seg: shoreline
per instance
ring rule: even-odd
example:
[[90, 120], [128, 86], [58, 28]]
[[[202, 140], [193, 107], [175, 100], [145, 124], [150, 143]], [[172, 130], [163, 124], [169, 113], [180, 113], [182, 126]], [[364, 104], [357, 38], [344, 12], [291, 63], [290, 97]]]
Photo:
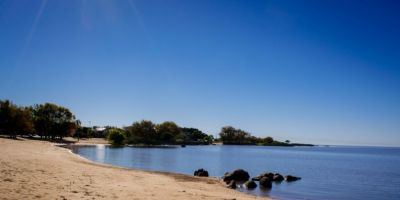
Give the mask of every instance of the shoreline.
[[126, 168], [99, 163], [87, 159], [74, 153], [69, 149], [62, 147], [60, 149], [60, 144], [42, 141], [24, 139], [14, 140], [0, 138], [0, 144], [2, 147], [2, 151], [0, 155], [0, 183], [0, 196], [4, 199], [179, 199], [268, 199], [270, 198], [250, 195], [224, 187], [223, 183], [216, 178], [211, 177], [205, 178], [167, 172], [148, 171], [137, 169]]

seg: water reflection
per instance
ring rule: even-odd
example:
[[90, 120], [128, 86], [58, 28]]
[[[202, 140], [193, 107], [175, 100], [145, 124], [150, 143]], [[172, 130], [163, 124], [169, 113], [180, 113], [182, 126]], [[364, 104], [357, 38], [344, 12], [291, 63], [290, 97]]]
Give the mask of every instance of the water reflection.
[[95, 153], [96, 155], [96, 159], [101, 162], [104, 162], [105, 160], [105, 145], [99, 144], [100, 145], [96, 145], [96, 149]]

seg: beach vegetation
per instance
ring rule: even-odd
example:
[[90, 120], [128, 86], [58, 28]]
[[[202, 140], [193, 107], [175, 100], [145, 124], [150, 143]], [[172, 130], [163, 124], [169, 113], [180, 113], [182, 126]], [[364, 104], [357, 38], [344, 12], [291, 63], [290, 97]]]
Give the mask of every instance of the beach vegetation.
[[37, 104], [33, 106], [26, 107], [22, 106], [18, 106], [7, 100], [0, 100], [0, 134], [8, 135], [12, 138], [16, 138], [19, 135], [27, 135], [31, 136], [36, 134], [45, 139], [54, 139], [58, 138], [61, 139], [66, 136], [72, 136], [79, 125], [79, 124], [72, 112], [67, 108], [49, 103], [41, 104]]
[[31, 109], [28, 107], [17, 106], [8, 100], [3, 100], [5, 101], [0, 100], [0, 133], [7, 135], [11, 138], [15, 138], [19, 135], [31, 134], [34, 130], [32, 120]]
[[168, 144], [172, 144], [176, 142], [177, 139], [183, 139], [183, 136], [181, 130], [175, 122], [169, 121], [167, 121], [160, 124], [156, 125], [155, 129], [159, 138], [161, 142]]
[[95, 133], [94, 129], [90, 127], [78, 126], [78, 127], [74, 135], [74, 137], [81, 138], [90, 138], [94, 137], [94, 133]]
[[144, 120], [140, 121], [134, 122], [131, 126], [125, 127], [126, 133], [127, 139], [126, 137], [126, 142], [130, 144], [157, 144], [158, 142], [158, 138], [159, 138], [155, 128], [156, 124], [155, 124], [151, 121], [147, 120]]
[[284, 142], [279, 141], [275, 140], [271, 137], [263, 137], [265, 138], [252, 136], [249, 132], [239, 129], [237, 129], [231, 126], [226, 126], [222, 128], [219, 134], [220, 138], [214, 141], [216, 141], [221, 142], [226, 145], [254, 145], [275, 146], [314, 146], [310, 144], [308, 144], [290, 143], [289, 139]]
[[53, 139], [53, 140], [57, 138], [61, 139], [64, 137], [73, 135], [78, 126], [75, 117], [69, 109], [55, 104], [49, 103], [43, 104], [37, 104], [33, 106], [32, 110], [34, 126], [37, 133], [39, 135], [43, 138], [48, 139]]
[[18, 106], [7, 100], [0, 100], [0, 134], [7, 135], [11, 138], [15, 138], [19, 135], [38, 136], [42, 139], [63, 139], [63, 137], [72, 136], [78, 138], [85, 138], [98, 137], [107, 139], [111, 144], [116, 145], [130, 144], [141, 145], [194, 145], [211, 144], [216, 142], [228, 145], [255, 145], [278, 146], [313, 146], [309, 144], [290, 143], [289, 139], [283, 142], [275, 140], [271, 137], [256, 137], [246, 131], [229, 126], [222, 127], [219, 134], [220, 138], [215, 138], [211, 135], [207, 134], [196, 128], [178, 126], [174, 121], [167, 121], [157, 124], [149, 120], [144, 120], [133, 122], [132, 125], [122, 128], [124, 129], [109, 126], [99, 127], [98, 126], [88, 127], [81, 126], [81, 121], [76, 119], [75, 115], [67, 108], [52, 103], [36, 104], [28, 107]]
[[226, 127], [222, 127], [220, 133], [219, 132], [220, 138], [223, 144], [253, 144], [255, 143], [254, 139], [251, 135], [251, 134], [243, 130], [234, 128], [235, 127], [229, 126], [224, 126]]
[[200, 130], [196, 128], [190, 128], [182, 127], [181, 130], [185, 142], [193, 144], [209, 144], [213, 142], [214, 138], [212, 135], [208, 135]]
[[124, 145], [126, 137], [125, 131], [122, 129], [114, 128], [110, 128], [112, 129], [107, 130], [107, 140], [114, 146], [119, 146]]
[[199, 144], [211, 144], [215, 138], [211, 135], [208, 135], [198, 129], [194, 128], [179, 127], [175, 122], [169, 121], [163, 122], [159, 124], [156, 124], [151, 121], [147, 120], [140, 121], [134, 122], [131, 126], [125, 127], [126, 133], [126, 144], [144, 144], [149, 145], [172, 144], [190, 144], [194, 145]]

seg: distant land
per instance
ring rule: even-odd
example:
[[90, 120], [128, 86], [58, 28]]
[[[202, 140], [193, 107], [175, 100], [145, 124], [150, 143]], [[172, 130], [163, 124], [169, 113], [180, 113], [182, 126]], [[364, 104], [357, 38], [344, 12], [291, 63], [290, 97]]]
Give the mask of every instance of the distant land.
[[42, 139], [55, 140], [61, 140], [65, 137], [86, 138], [106, 138], [114, 146], [130, 145], [205, 145], [215, 143], [221, 143], [225, 145], [253, 145], [276, 146], [314, 146], [310, 144], [290, 143], [289, 139], [283, 142], [274, 140], [272, 137], [256, 137], [246, 131], [229, 126], [222, 127], [218, 138], [214, 138], [213, 135], [207, 134], [196, 128], [179, 127], [174, 121], [167, 121], [157, 124], [149, 120], [144, 120], [133, 122], [132, 125], [120, 128], [111, 126], [101, 127], [87, 127], [81, 126], [81, 121], [77, 119], [73, 113], [67, 108], [51, 103], [36, 104], [31, 106], [17, 106], [9, 100], [0, 100], [0, 134], [7, 135], [11, 138], [16, 138], [18, 135], [23, 136], [32, 136], [36, 135]]

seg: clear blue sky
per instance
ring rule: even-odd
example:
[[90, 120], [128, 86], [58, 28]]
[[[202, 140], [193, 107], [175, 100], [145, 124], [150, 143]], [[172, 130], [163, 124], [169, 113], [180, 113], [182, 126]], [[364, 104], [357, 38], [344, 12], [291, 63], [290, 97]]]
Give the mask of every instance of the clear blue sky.
[[0, 99], [9, 99], [20, 105], [29, 105], [45, 102], [53, 102], [70, 108], [85, 125], [112, 125], [121, 126], [128, 125], [137, 120], [148, 119], [158, 122], [172, 120], [182, 126], [196, 127], [211, 134], [217, 134], [222, 126], [231, 125], [248, 131], [257, 136], [271, 136], [277, 139], [322, 144], [388, 145], [400, 147], [400, 3], [396, 1], [370, 1], [366, 0], [342, 1], [271, 1], [201, 0], [161, 1], [59, 0], [0, 0]]

